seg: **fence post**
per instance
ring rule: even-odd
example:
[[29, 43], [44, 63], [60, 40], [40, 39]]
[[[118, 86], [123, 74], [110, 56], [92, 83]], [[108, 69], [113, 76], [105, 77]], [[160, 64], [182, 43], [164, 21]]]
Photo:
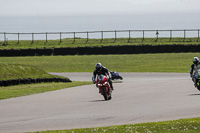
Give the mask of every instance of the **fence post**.
[[115, 35], [114, 44], [117, 38], [117, 31], [115, 29]]
[[4, 44], [6, 44], [6, 33], [4, 31]]
[[19, 32], [18, 34], [18, 45], [19, 43]]
[[[3, 33], [1, 33], [0, 34], [2, 34], [2, 38], [3, 37]], [[3, 40], [5, 39], [1, 39]]]
[[197, 43], [199, 40], [199, 28], [198, 31], [198, 36]]
[[34, 40], [34, 33], [32, 33], [32, 40], [31, 44], [33, 44]]
[[46, 44], [48, 40], [47, 37], [47, 31], [46, 33]]
[[156, 41], [155, 42], [159, 41], [158, 40], [158, 37], [159, 33], [157, 29], [156, 34]]
[[185, 41], [186, 35], [186, 30], [184, 30], [184, 36], [183, 43]]
[[62, 34], [61, 36], [62, 33], [60, 31], [60, 44], [62, 41]]
[[143, 36], [142, 43], [144, 40], [144, 29], [143, 32]]
[[100, 43], [102, 43], [103, 39], [103, 31], [101, 31], [101, 39]]
[[75, 41], [76, 36], [75, 35], [75, 31], [74, 33], [74, 39], [72, 43], [72, 45]]
[[86, 44], [88, 42], [89, 38], [89, 33], [87, 31], [87, 37]]
[[128, 44], [130, 41], [130, 29], [129, 31], [129, 35]]
[[171, 41], [172, 37], [172, 30], [170, 30], [170, 40], [168, 41]]
[[4, 44], [2, 45], [8, 45], [8, 38], [6, 38], [6, 33], [4, 31]]

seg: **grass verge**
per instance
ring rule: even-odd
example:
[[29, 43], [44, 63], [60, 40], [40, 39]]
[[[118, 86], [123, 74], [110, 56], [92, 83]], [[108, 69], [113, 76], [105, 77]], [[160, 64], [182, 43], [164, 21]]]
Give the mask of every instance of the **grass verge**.
[[47, 131], [35, 132], [36, 133], [195, 133], [200, 132], [200, 118], [194, 118], [190, 119], [182, 119], [170, 121], [156, 122], [146, 123], [136, 124], [132, 124], [116, 126], [105, 127], [91, 128], [76, 129], [68, 130]]
[[[91, 84], [91, 82], [78, 82], [72, 81], [74, 82], [60, 83], [46, 83], [36, 84], [20, 85], [4, 87], [0, 87], [0, 100], [3, 99], [11, 98], [16, 97], [28, 95], [50, 91], [57, 90], [70, 87], [78, 86], [82, 85]], [[52, 75], [51, 75], [41, 69], [40, 69], [26, 65], [22, 65], [6, 64], [0, 64], [0, 80], [4, 80], [4, 81], [8, 80], [17, 79], [26, 79], [45, 78], [60, 78], [64, 79], [67, 77], [63, 77]]]
[[37, 48], [42, 48], [47, 47], [45, 48], [50, 48], [55, 47], [53, 48], [68, 47], [77, 47], [96, 46], [101, 46], [120, 45], [142, 45], [140, 44], [149, 45], [166, 45], [181, 44], [185, 45], [192, 44], [196, 45], [200, 44], [200, 42], [199, 38], [196, 37], [192, 38], [168, 38], [159, 38], [158, 40], [155, 38], [144, 38], [146, 39], [140, 38], [117, 38], [115, 41], [115, 38], [111, 38], [100, 40], [102, 39], [90, 39], [88, 40], [84, 38], [76, 38], [75, 40], [70, 38], [64, 39], [63, 38], [60, 43], [60, 40], [61, 39], [55, 40], [48, 40], [46, 43], [46, 40], [35, 40], [33, 43], [32, 40], [20, 40], [18, 43], [18, 40], [11, 40], [5, 43], [4, 41], [0, 41], [0, 49], [18, 49]]
[[114, 70], [120, 72], [170, 72], [189, 73], [191, 64], [192, 64], [192, 60], [194, 56], [200, 57], [200, 53], [167, 53], [163, 54], [143, 54], [121, 55], [85, 55], [81, 56], [77, 55], [73, 56], [49, 56], [21, 57], [0, 57], [0, 61], [1, 63], [10, 64], [15, 64], [30, 65], [35, 67], [40, 68], [48, 72], [90, 72], [92, 73], [94, 69], [97, 62], [101, 62], [102, 64], [103, 65], [107, 67], [109, 71], [113, 71]]
[[51, 91], [60, 90], [60, 89], [72, 87], [85, 85], [92, 84], [92, 82], [86, 81], [72, 81], [74, 82], [60, 83], [48, 83], [32, 84], [24, 85], [20, 85], [5, 87], [0, 87], [0, 100], [5, 99], [17, 97], [29, 95], [40, 93]]

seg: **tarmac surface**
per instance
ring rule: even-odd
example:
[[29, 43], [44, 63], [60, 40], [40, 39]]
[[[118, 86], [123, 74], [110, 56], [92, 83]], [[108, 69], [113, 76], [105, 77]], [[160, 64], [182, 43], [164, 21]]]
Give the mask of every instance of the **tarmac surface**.
[[[172, 120], [183, 118], [200, 117], [200, 92], [195, 88], [191, 79], [188, 73], [119, 73], [124, 78], [123, 81], [113, 81], [114, 90], [112, 94], [112, 99], [109, 101], [104, 101], [103, 96], [99, 94], [97, 89], [94, 84], [70, 88], [22, 97], [0, 100], [0, 133], [25, 132], [55, 130], [65, 129], [80, 128], [97, 127], [115, 125], [130, 124], [159, 121]], [[92, 73], [51, 73], [56, 75], [60, 75], [68, 77], [73, 81], [91, 81]]]

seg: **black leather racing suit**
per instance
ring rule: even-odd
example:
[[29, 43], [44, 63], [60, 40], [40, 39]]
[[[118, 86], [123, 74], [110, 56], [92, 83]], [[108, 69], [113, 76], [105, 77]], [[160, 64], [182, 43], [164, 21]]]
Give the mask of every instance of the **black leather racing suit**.
[[[190, 75], [195, 84], [196, 84], [196, 79], [198, 79], [197, 74], [197, 72], [200, 68], [200, 64], [199, 62], [196, 66], [196, 64], [192, 64], [191, 67], [190, 71]], [[194, 71], [194, 72], [193, 73], [193, 71]]]
[[111, 89], [113, 90], [113, 87], [111, 79], [107, 68], [103, 66], [102, 66], [100, 70], [96, 70], [96, 68], [93, 73], [93, 78], [96, 79], [96, 75], [98, 75], [102, 74], [106, 76], [107, 74], [109, 78], [108, 79]]

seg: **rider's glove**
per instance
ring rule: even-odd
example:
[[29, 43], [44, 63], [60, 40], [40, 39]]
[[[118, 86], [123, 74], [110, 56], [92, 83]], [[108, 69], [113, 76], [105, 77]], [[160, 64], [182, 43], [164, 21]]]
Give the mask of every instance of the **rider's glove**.
[[97, 83], [96, 82], [94, 77], [92, 77], [93, 84]]

